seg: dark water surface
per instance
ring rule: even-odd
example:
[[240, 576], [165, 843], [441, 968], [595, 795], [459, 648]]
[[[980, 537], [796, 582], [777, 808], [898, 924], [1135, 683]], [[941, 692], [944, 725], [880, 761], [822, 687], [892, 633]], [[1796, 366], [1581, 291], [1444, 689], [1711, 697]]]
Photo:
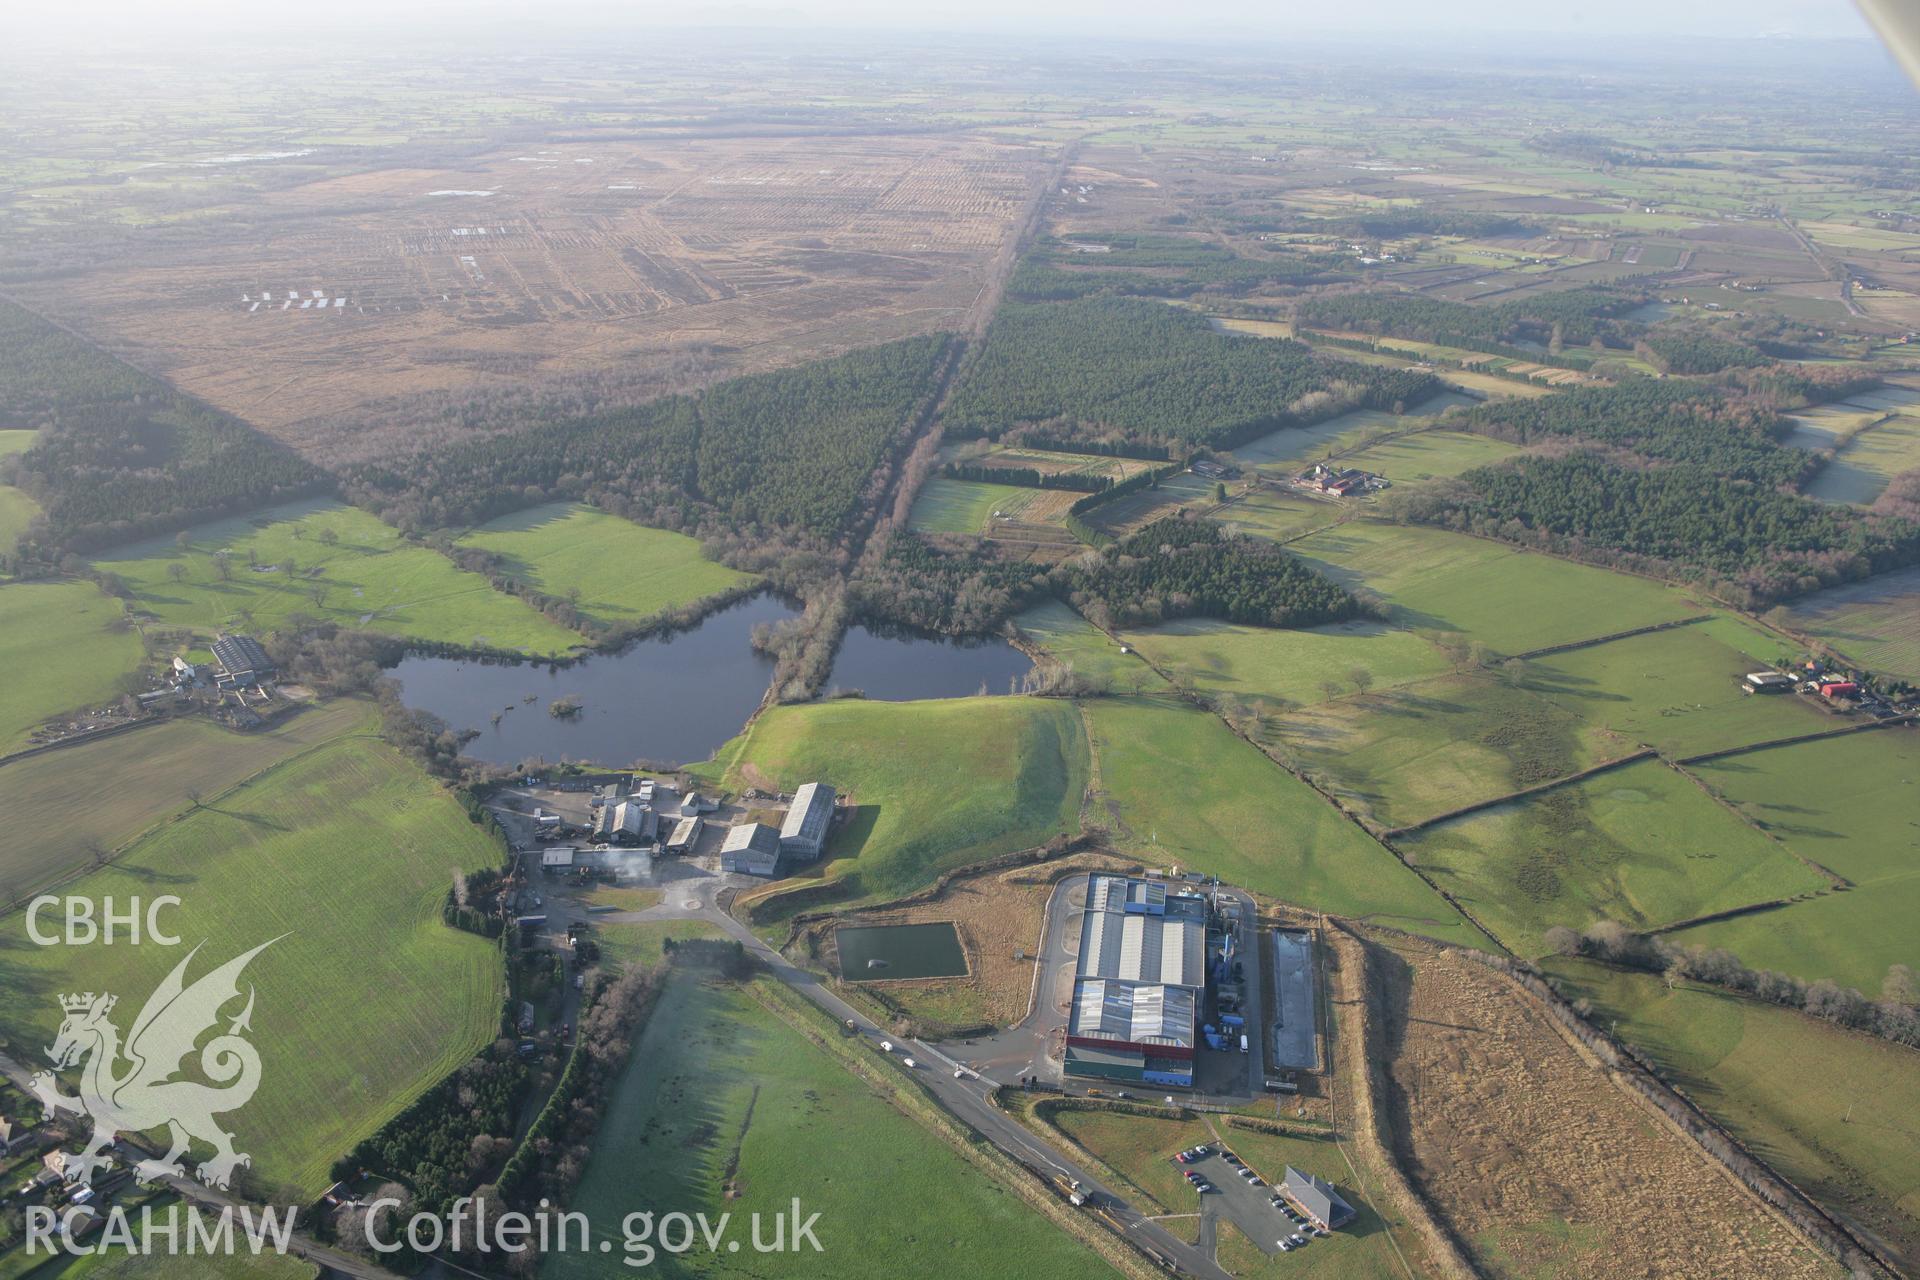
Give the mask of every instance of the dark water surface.
[[966, 975], [967, 969], [965, 955], [954, 925], [948, 921], [931, 923], [882, 926], [842, 927], [835, 931], [842, 977], [850, 981], [904, 979]]
[[963, 697], [978, 694], [984, 686], [989, 694], [1008, 694], [1034, 666], [1030, 659], [1002, 638], [959, 641], [946, 637], [857, 625], [847, 630], [825, 688], [862, 691], [870, 699], [893, 701]]
[[[412, 655], [389, 673], [401, 683], [404, 704], [436, 714], [454, 728], [479, 731], [464, 753], [479, 760], [510, 765], [530, 758], [584, 761], [618, 768], [642, 760], [682, 763], [704, 760], [739, 731], [761, 701], [771, 678], [773, 662], [750, 647], [754, 625], [798, 616], [797, 610], [773, 595], [763, 594], [716, 612], [691, 629], [673, 635], [642, 640], [617, 653], [597, 655], [557, 670], [538, 664], [490, 664], [469, 660]], [[579, 699], [580, 714], [562, 719], [549, 714], [548, 705], [564, 696]]]

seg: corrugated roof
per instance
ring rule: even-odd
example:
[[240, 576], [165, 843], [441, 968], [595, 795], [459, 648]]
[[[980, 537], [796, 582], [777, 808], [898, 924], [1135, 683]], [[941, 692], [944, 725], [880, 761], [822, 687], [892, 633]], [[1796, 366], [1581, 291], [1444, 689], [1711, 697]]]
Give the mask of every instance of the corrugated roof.
[[1080, 977], [1147, 983], [1163, 983], [1196, 989], [1204, 985], [1205, 932], [1200, 922], [1183, 918], [1091, 910], [1084, 916], [1078, 970]]
[[833, 788], [822, 783], [807, 783], [797, 789], [794, 800], [785, 817], [779, 835], [782, 840], [802, 840], [817, 846], [823, 843], [831, 820], [835, 795]]
[[1069, 1036], [1193, 1047], [1196, 1005], [1193, 993], [1182, 988], [1096, 979], [1081, 979], [1075, 983], [1073, 1007], [1068, 1030]]

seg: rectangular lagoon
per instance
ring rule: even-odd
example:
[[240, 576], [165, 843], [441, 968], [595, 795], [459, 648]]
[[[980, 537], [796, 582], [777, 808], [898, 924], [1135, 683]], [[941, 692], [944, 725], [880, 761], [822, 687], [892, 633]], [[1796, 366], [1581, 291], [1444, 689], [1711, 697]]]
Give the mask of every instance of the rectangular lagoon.
[[968, 969], [963, 948], [951, 921], [920, 924], [844, 927], [835, 931], [842, 978], [851, 981], [865, 981], [966, 976]]

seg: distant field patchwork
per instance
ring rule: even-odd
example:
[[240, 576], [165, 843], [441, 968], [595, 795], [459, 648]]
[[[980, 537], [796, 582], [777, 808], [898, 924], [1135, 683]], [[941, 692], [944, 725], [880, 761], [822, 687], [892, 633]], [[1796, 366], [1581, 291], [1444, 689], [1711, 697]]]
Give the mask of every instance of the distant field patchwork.
[[1882, 575], [1808, 595], [1788, 606], [1788, 626], [1826, 642], [1866, 668], [1912, 681], [1920, 681], [1920, 567]]

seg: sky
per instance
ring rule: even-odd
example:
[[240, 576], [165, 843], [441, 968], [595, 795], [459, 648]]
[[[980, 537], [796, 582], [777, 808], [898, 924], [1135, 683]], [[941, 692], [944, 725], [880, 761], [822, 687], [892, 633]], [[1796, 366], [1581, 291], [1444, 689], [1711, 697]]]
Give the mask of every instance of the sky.
[[416, 0], [88, 0], [16, 0], [8, 24], [79, 38], [149, 30], [181, 37], [244, 30], [281, 35], [330, 29], [367, 31], [400, 23], [416, 29], [537, 22], [543, 29], [652, 26], [794, 27], [1056, 33], [1086, 30], [1106, 37], [1257, 38], [1281, 40], [1290, 35], [1397, 36], [1426, 31], [1485, 37], [1509, 34], [1555, 41], [1603, 36], [1790, 38], [1866, 37], [1870, 32], [1849, 0], [1550, 0], [1532, 5], [1511, 0], [1104, 0], [785, 0]]

